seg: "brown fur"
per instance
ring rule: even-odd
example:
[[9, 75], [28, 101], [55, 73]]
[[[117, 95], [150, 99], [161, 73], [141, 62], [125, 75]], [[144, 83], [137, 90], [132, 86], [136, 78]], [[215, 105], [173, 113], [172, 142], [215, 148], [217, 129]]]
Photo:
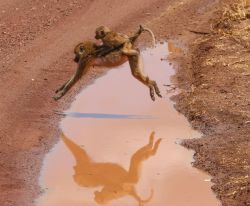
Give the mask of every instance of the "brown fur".
[[77, 70], [73, 77], [60, 87], [56, 92], [58, 94], [53, 98], [56, 100], [60, 99], [64, 95], [82, 76], [88, 67], [93, 66], [106, 66], [111, 67], [120, 65], [127, 61], [129, 61], [130, 66], [132, 75], [138, 80], [148, 87], [150, 91], [151, 100], [155, 100], [155, 92], [160, 98], [161, 96], [160, 91], [155, 81], [149, 79], [149, 77], [144, 75], [143, 66], [140, 54], [139, 49], [135, 48], [134, 43], [136, 40], [144, 30], [141, 26], [138, 31], [135, 35], [129, 38], [129, 37], [123, 34], [112, 31], [108, 28], [102, 26], [97, 28], [95, 37], [102, 40], [103, 44], [99, 46], [93, 42], [89, 41], [85, 41], [77, 45], [74, 50], [75, 56], [75, 60], [78, 64]]
[[129, 169], [127, 170], [117, 164], [108, 162], [102, 163], [93, 161], [84, 149], [80, 147], [63, 134], [62, 139], [66, 145], [73, 155], [76, 161], [76, 165], [74, 167], [74, 173], [73, 177], [76, 183], [81, 186], [89, 188], [92, 187], [102, 187], [102, 189], [94, 192], [95, 200], [97, 203], [102, 204], [110, 202], [112, 200], [120, 198], [129, 195], [133, 197], [139, 204], [141, 206], [148, 202], [152, 199], [153, 195], [153, 190], [151, 190], [151, 195], [145, 200], [139, 197], [136, 191], [136, 184], [138, 183], [140, 176], [140, 169], [143, 162], [156, 154], [161, 141], [161, 139], [157, 139], [155, 142], [154, 133], [153, 131], [149, 138], [149, 143], [139, 149], [131, 156]]

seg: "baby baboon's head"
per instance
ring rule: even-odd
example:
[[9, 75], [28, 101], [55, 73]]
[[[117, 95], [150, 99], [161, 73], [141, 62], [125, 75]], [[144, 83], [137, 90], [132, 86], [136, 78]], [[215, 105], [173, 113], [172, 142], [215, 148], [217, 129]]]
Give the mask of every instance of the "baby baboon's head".
[[101, 39], [105, 37], [107, 33], [109, 33], [111, 31], [108, 27], [104, 26], [101, 26], [97, 28], [95, 32], [96, 34], [95, 38], [97, 39]]

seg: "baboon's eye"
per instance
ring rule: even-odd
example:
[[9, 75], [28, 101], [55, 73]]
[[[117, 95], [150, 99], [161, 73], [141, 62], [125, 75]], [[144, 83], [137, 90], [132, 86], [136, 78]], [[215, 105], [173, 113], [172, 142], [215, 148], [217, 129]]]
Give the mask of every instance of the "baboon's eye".
[[84, 47], [82, 46], [80, 46], [79, 50], [81, 51], [79, 52], [84, 52]]
[[105, 33], [104, 31], [100, 31], [102, 37], [103, 35], [104, 37]]

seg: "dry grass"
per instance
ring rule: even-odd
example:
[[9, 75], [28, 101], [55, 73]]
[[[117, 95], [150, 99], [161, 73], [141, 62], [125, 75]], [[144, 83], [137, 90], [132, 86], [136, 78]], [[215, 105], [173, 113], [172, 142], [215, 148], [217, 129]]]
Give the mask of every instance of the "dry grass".
[[[250, 0], [232, 0], [232, 4], [223, 5], [221, 11], [216, 12], [212, 21], [214, 27], [210, 35], [202, 35], [193, 42], [192, 47], [191, 65], [185, 63], [185, 78], [180, 80], [183, 82], [188, 81], [190, 90], [185, 90], [179, 97], [179, 101], [177, 105], [177, 109], [184, 112], [191, 122], [193, 127], [201, 129], [205, 134], [209, 134], [204, 138], [184, 141], [184, 145], [190, 148], [195, 149], [196, 153], [194, 166], [205, 170], [215, 176], [213, 189], [216, 193], [218, 198], [222, 200], [222, 205], [241, 206], [245, 206], [250, 205], [249, 197], [250, 181], [249, 171], [250, 167], [250, 146], [249, 142], [250, 104], [249, 93], [250, 83], [250, 20], [249, 16], [250, 6]], [[224, 2], [229, 2], [229, 0], [224, 0]]]
[[215, 22], [212, 23], [212, 30], [216, 32], [231, 33], [231, 30], [235, 24], [236, 23], [242, 20], [244, 20], [248, 18], [250, 18], [250, 0], [237, 0], [233, 2], [235, 3], [228, 4], [224, 4], [220, 14], [220, 19]]

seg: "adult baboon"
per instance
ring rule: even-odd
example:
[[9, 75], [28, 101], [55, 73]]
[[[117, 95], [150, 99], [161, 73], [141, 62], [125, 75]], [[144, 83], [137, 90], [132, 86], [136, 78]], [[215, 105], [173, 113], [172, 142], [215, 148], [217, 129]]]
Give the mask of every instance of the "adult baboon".
[[133, 76], [149, 88], [150, 92], [151, 99], [155, 100], [154, 92], [160, 97], [162, 97], [160, 91], [155, 81], [149, 79], [149, 77], [145, 75], [143, 69], [143, 65], [139, 49], [135, 47], [134, 43], [141, 34], [142, 32], [146, 31], [151, 34], [153, 39], [153, 43], [155, 43], [155, 39], [153, 34], [151, 30], [140, 26], [140, 28], [131, 38], [123, 34], [112, 31], [107, 27], [101, 26], [96, 29], [96, 34], [95, 39], [102, 39], [102, 44], [98, 45], [90, 41], [86, 41], [78, 44], [74, 49], [75, 57], [74, 61], [78, 63], [78, 67], [75, 74], [64, 84], [56, 91], [57, 95], [53, 98], [56, 100], [60, 99], [81, 77], [88, 67], [93, 66], [105, 66], [110, 67], [117, 66], [122, 64], [128, 60], [131, 70]]

